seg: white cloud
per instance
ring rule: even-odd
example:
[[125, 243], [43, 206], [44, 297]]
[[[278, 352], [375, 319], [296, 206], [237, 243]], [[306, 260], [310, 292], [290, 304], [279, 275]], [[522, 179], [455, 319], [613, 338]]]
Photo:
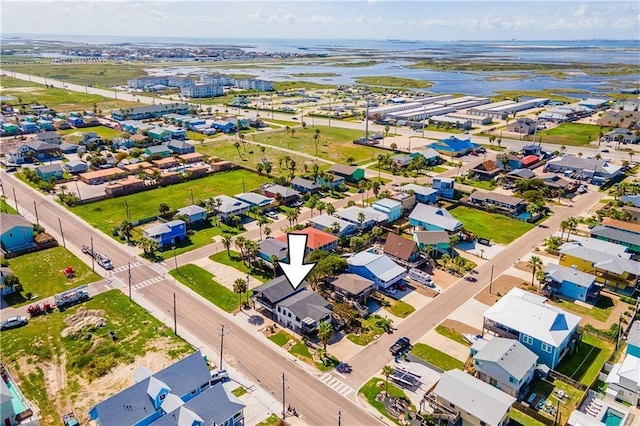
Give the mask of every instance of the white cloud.
[[588, 10], [588, 6], [584, 4], [583, 4], [574, 12], [574, 16], [577, 17], [582, 17], [586, 15]]

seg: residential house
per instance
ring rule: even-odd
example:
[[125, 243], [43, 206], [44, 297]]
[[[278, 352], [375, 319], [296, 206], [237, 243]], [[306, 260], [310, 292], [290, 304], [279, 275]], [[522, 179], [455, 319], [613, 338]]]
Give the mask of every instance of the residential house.
[[58, 180], [63, 179], [64, 169], [60, 163], [54, 163], [56, 164], [42, 165], [35, 168], [36, 173], [39, 177], [45, 181], [50, 181], [51, 179]]
[[516, 118], [516, 120], [511, 122], [507, 124], [506, 130], [509, 132], [521, 133], [522, 134], [529, 135], [534, 133], [537, 126], [537, 122], [531, 118], [526, 117], [522, 118]]
[[463, 224], [453, 217], [446, 209], [424, 204], [417, 204], [409, 216], [409, 225], [428, 231], [445, 231], [449, 233], [453, 233], [462, 229]]
[[402, 211], [405, 212], [413, 209], [416, 203], [416, 195], [412, 192], [405, 192], [399, 191], [401, 192], [396, 192], [391, 194], [389, 198], [396, 201], [400, 202], [402, 207]]
[[218, 120], [211, 122], [211, 127], [218, 131], [226, 133], [231, 133], [236, 131], [237, 129], [237, 124], [232, 121]]
[[188, 114], [191, 107], [185, 103], [173, 103], [171, 104], [167, 104], [149, 105], [130, 108], [125, 108], [111, 111], [112, 118], [118, 121], [129, 120], [139, 120], [151, 118], [157, 118], [170, 113], [184, 115]]
[[186, 225], [184, 221], [180, 220], [175, 220], [146, 228], [143, 233], [146, 238], [150, 238], [158, 243], [160, 249], [163, 249], [169, 246], [173, 245], [186, 238]]
[[182, 215], [186, 215], [188, 218], [188, 223], [193, 224], [203, 222], [207, 219], [207, 212], [205, 208], [195, 205], [191, 205], [178, 209], [176, 213], [176, 216]]
[[38, 426], [40, 423], [38, 418], [39, 410], [34, 407], [31, 402], [26, 399], [15, 380], [6, 368], [4, 364], [0, 363], [0, 420], [4, 426], [16, 426], [20, 425], [29, 426]]
[[153, 167], [153, 166], [154, 165], [149, 162], [144, 161], [140, 161], [135, 163], [129, 164], [122, 166], [122, 169], [126, 171], [129, 174], [136, 174], [140, 173], [140, 172]]
[[318, 293], [304, 289], [293, 294], [276, 304], [276, 320], [284, 326], [302, 335], [309, 335], [316, 331], [320, 322], [330, 322], [332, 318], [332, 305]]
[[288, 243], [275, 238], [267, 238], [259, 242], [259, 257], [271, 265], [272, 256], [276, 256], [278, 260], [283, 261], [287, 261], [288, 257]]
[[146, 155], [151, 156], [158, 156], [162, 158], [166, 158], [171, 156], [171, 152], [167, 146], [168, 145], [154, 145], [156, 146], [151, 146], [146, 148], [145, 153]]
[[352, 273], [344, 273], [339, 275], [330, 282], [330, 286], [334, 293], [333, 296], [338, 302], [354, 302], [361, 306], [366, 306], [367, 299], [372, 296], [375, 290], [374, 282], [368, 279]]
[[542, 180], [546, 188], [547, 188], [553, 192], [560, 194], [568, 193], [571, 189], [574, 186], [572, 182], [554, 173], [552, 174], [539, 175], [538, 178]]
[[125, 179], [107, 183], [105, 187], [105, 194], [112, 197], [134, 193], [144, 190], [145, 186], [145, 181], [134, 176], [130, 176]]
[[46, 161], [56, 159], [60, 156], [60, 145], [47, 143], [36, 139], [25, 143], [17, 148], [22, 157], [26, 158], [33, 157], [41, 161]]
[[321, 186], [312, 180], [306, 179], [299, 177], [295, 177], [291, 182], [292, 188], [298, 191], [303, 194], [308, 193], [312, 193], [316, 192], [320, 190]]
[[156, 128], [151, 129], [147, 132], [147, 136], [153, 141], [160, 142], [166, 142], [170, 140], [171, 138], [171, 132], [170, 132], [164, 128], [160, 127], [156, 127]]
[[599, 98], [588, 98], [578, 102], [579, 106], [587, 108], [594, 111], [606, 109], [609, 101], [607, 99]]
[[348, 265], [348, 271], [373, 281], [377, 289], [387, 288], [402, 280], [406, 272], [405, 268], [397, 264], [386, 255], [382, 254], [376, 254], [365, 251], [363, 251], [351, 256], [347, 259]]
[[628, 144], [634, 144], [640, 142], [640, 136], [635, 132], [628, 129], [622, 128], [617, 128], [612, 131], [606, 133], [603, 137], [604, 141], [610, 142]]
[[614, 399], [628, 403], [635, 407], [640, 403], [640, 321], [634, 321], [630, 329], [627, 338], [627, 346], [625, 352], [624, 359], [620, 362], [614, 364], [605, 381], [607, 385], [606, 394]]
[[592, 238], [596, 238], [600, 240], [610, 242], [628, 248], [629, 251], [636, 253], [640, 253], [640, 234], [631, 232], [617, 228], [606, 226], [602, 226], [598, 225], [591, 229], [590, 234]]
[[[151, 163], [159, 169], [162, 170], [169, 169], [177, 166], [179, 163], [176, 158], [172, 157], [166, 157], [168, 158], [164, 158], [151, 160]], [[153, 169], [149, 169], [150, 172], [153, 172]]]
[[533, 178], [536, 176], [534, 172], [529, 169], [525, 168], [520, 168], [511, 171], [506, 174], [506, 178], [511, 181], [520, 180], [528, 180]]
[[405, 238], [400, 235], [389, 232], [387, 236], [384, 246], [383, 252], [399, 263], [406, 266], [412, 266], [422, 260], [417, 243], [411, 239]]
[[2, 228], [0, 231], [0, 242], [4, 250], [8, 252], [13, 252], [25, 249], [28, 249], [35, 246], [33, 233], [34, 233], [33, 225], [21, 216], [16, 214], [12, 214], [0, 213], [0, 223], [2, 224]]
[[450, 242], [450, 235], [445, 231], [415, 231], [413, 234], [413, 239], [418, 245], [419, 249], [430, 253], [433, 251], [438, 251], [449, 254]]
[[640, 207], [638, 207], [631, 205], [623, 205], [621, 209], [622, 209], [623, 212], [627, 212], [630, 216], [629, 222], [638, 223], [640, 220]]
[[473, 356], [475, 373], [477, 378], [483, 381], [513, 397], [518, 398], [529, 383], [533, 380], [537, 362], [538, 356], [518, 341], [499, 337], [494, 337]]
[[327, 171], [330, 173], [344, 178], [347, 183], [357, 184], [360, 180], [364, 179], [364, 169], [358, 168], [358, 167], [339, 164], [335, 164]]
[[116, 167], [89, 172], [79, 174], [79, 179], [83, 182], [90, 185], [97, 185], [105, 182], [114, 180], [124, 178], [128, 175], [128, 172]]
[[37, 133], [40, 129], [37, 125], [36, 123], [28, 121], [21, 121], [19, 124], [22, 133], [28, 134], [29, 133]]
[[[305, 235], [307, 236], [306, 247], [306, 255], [316, 251], [320, 250], [325, 251], [330, 251], [335, 249], [338, 245], [339, 239], [333, 235], [313, 227], [308, 227], [304, 229], [292, 232], [292, 234]], [[282, 234], [276, 238], [284, 243], [287, 243], [289, 234]]]
[[59, 146], [60, 151], [64, 154], [71, 154], [76, 153], [80, 150], [81, 154], [82, 153], [86, 151], [86, 147], [77, 144], [63, 143]]
[[383, 198], [375, 201], [371, 206], [374, 210], [381, 212], [387, 216], [387, 221], [390, 223], [400, 218], [402, 214], [402, 203], [398, 201], [387, 198]]
[[470, 195], [468, 199], [470, 203], [480, 205], [486, 208], [490, 208], [494, 207], [504, 211], [510, 214], [516, 215], [525, 209], [527, 204], [523, 199], [495, 192], [491, 192], [475, 191]]
[[36, 139], [42, 142], [50, 144], [60, 145], [62, 142], [61, 136], [57, 133], [54, 131], [46, 131], [37, 134]]
[[[473, 426], [506, 426], [510, 421], [509, 417], [511, 406], [515, 402], [515, 398], [476, 378], [458, 369], [453, 369], [444, 373], [433, 390], [433, 394], [438, 405], [435, 409], [444, 407], [458, 414], [461, 420], [452, 423]], [[432, 399], [427, 399], [428, 404], [433, 405]]]
[[427, 162], [429, 166], [433, 166], [442, 163], [442, 159], [437, 151], [432, 148], [426, 148], [424, 150], [409, 154], [410, 156], [414, 158], [420, 155], [420, 156], [424, 157]]
[[578, 271], [577, 268], [563, 266], [549, 263], [545, 268], [545, 274], [548, 281], [547, 286], [550, 293], [571, 299], [589, 303], [595, 303], [600, 293], [601, 287], [596, 284], [594, 275]]
[[183, 128], [172, 125], [169, 125], [164, 127], [165, 131], [169, 132], [171, 140], [183, 140], [187, 139], [187, 133], [185, 129]]
[[316, 179], [316, 183], [325, 188], [335, 189], [345, 184], [345, 178], [336, 174], [329, 173], [324, 176], [318, 176]]
[[496, 161], [497, 166], [505, 171], [509, 171], [519, 169], [526, 167], [523, 163], [524, 162], [524, 158], [510, 154], [498, 154]]
[[609, 228], [616, 229], [627, 232], [640, 235], [640, 224], [619, 220], [613, 219], [608, 217], [604, 217], [602, 221], [602, 225]]
[[412, 161], [413, 159], [412, 157], [406, 154], [400, 154], [390, 157], [390, 161], [396, 165], [396, 167], [401, 168], [408, 166]]
[[453, 199], [455, 190], [454, 187], [454, 180], [451, 178], [434, 177], [432, 180], [432, 188], [436, 190], [439, 196], [449, 199]]
[[213, 198], [216, 203], [218, 199], [220, 203], [216, 208], [217, 213], [221, 219], [227, 221], [230, 217], [235, 216], [239, 216], [246, 213], [250, 209], [250, 205], [244, 202], [228, 196], [226, 195], [220, 195]]
[[[4, 296], [15, 292], [16, 290], [13, 285], [5, 285], [6, 278], [14, 275], [12, 270], [8, 267], [0, 266], [0, 296]], [[1, 400], [0, 403], [1, 405]]]
[[186, 141], [177, 139], [171, 139], [167, 145], [167, 147], [172, 153], [179, 154], [184, 154], [195, 153], [195, 147], [190, 143]]
[[215, 424], [232, 426], [244, 424], [244, 405], [230, 392], [226, 390], [222, 383], [213, 380], [205, 359], [201, 352], [197, 351], [160, 371], [153, 373], [146, 367], [139, 367], [134, 374], [134, 384], [94, 406], [89, 413], [93, 423], [103, 426], [140, 425], [168, 426], [181, 424], [202, 426]]
[[307, 283], [303, 281], [295, 290], [285, 275], [282, 275], [267, 282], [253, 289], [253, 293], [252, 300], [260, 305], [260, 306], [271, 314], [271, 319], [276, 319], [277, 315], [276, 306], [281, 302], [289, 297], [306, 289]]
[[547, 303], [547, 299], [543, 296], [527, 292], [518, 288], [513, 288], [484, 313], [483, 331], [491, 332], [498, 336], [517, 340], [539, 357], [540, 362], [553, 369], [568, 354], [577, 350], [581, 337], [576, 331], [581, 318], [574, 314], [565, 311], [551, 304]]
[[566, 155], [554, 158], [548, 161], [545, 166], [545, 171], [554, 172], [569, 172], [592, 179], [596, 183], [600, 182], [604, 180], [611, 179], [622, 173], [622, 166], [610, 164], [609, 160], [592, 158], [584, 158]]
[[280, 185], [275, 184], [271, 184], [262, 186], [262, 191], [265, 196], [277, 200], [280, 196], [282, 204], [287, 205], [293, 204], [295, 202], [299, 200], [300, 192], [294, 189]]
[[337, 217], [326, 214], [322, 214], [309, 219], [309, 224], [316, 229], [333, 234], [339, 237], [342, 237], [354, 234], [358, 231], [358, 226], [350, 222]]
[[436, 204], [437, 200], [438, 191], [436, 189], [422, 185], [410, 183], [402, 186], [401, 190], [406, 193], [412, 191], [415, 196], [416, 201], [420, 203], [427, 204]]
[[273, 205], [273, 199], [265, 196], [261, 194], [252, 192], [248, 192], [246, 193], [238, 194], [233, 197], [248, 204], [253, 207], [256, 206], [262, 209], [267, 209]]
[[202, 162], [205, 160], [205, 156], [202, 154], [195, 152], [189, 152], [191, 153], [187, 153], [179, 155], [178, 154], [178, 159], [186, 164], [191, 164], [195, 163]]
[[439, 140], [429, 145], [428, 148], [432, 148], [439, 153], [453, 157], [456, 157], [464, 155], [480, 150], [481, 146], [472, 142], [467, 139], [459, 139], [454, 136], [450, 136], [449, 138]]
[[499, 175], [502, 170], [494, 160], [487, 160], [482, 162], [469, 171], [474, 175], [474, 178], [481, 180], [492, 180]]
[[370, 229], [377, 225], [387, 221], [387, 215], [372, 208], [363, 208], [355, 206], [352, 206], [336, 211], [335, 216], [358, 226], [359, 229], [364, 230]]
[[517, 166], [516, 167], [520, 164], [520, 168], [531, 168], [537, 164], [540, 161], [541, 157], [536, 155], [525, 155], [520, 161], [520, 163], [516, 162], [511, 165], [513, 171], [513, 166]]
[[636, 195], [625, 195], [621, 197], [621, 201], [626, 204], [630, 203], [634, 206], [636, 207], [640, 207], [640, 194]]

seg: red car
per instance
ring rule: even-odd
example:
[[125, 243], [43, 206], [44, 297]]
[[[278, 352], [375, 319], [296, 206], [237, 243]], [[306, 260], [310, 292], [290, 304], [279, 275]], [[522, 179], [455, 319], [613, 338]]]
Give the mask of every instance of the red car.
[[406, 291], [407, 289], [407, 288], [406, 284], [402, 283], [398, 283], [397, 285], [396, 283], [396, 288], [401, 291]]

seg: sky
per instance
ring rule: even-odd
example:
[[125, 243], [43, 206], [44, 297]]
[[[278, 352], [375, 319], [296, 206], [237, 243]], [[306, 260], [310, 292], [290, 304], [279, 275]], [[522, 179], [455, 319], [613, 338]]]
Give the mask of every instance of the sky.
[[560, 40], [601, 38], [608, 39], [640, 39], [640, 2], [636, 1], [491, 1], [400, 1], [386, 0], [332, 1], [265, 1], [216, 1], [126, 1], [61, 0], [51, 1], [2, 0], [0, 18], [2, 34], [59, 34], [66, 35], [180, 37], [217, 38], [299, 38], [313, 39], [332, 38], [432, 40]]

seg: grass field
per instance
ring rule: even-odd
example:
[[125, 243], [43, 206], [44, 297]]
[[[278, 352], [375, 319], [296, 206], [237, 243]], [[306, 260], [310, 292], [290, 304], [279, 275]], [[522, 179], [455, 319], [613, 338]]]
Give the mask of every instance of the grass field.
[[391, 303], [390, 307], [385, 307], [385, 309], [395, 316], [401, 318], [405, 318], [415, 311], [415, 309], [412, 305], [400, 300], [398, 300]]
[[422, 343], [415, 343], [411, 352], [412, 354], [442, 369], [446, 371], [454, 369], [463, 369], [465, 363], [437, 349]]
[[571, 311], [581, 316], [589, 316], [599, 321], [606, 322], [614, 308], [615, 304], [611, 298], [601, 294], [598, 301], [592, 308], [588, 308], [566, 300], [558, 299], [553, 303], [564, 309]]
[[[321, 126], [309, 127], [305, 129], [299, 127], [295, 128], [294, 136], [284, 130], [265, 134], [255, 135], [255, 141], [266, 144], [294, 150], [340, 163], [346, 163], [347, 158], [352, 157], [356, 163], [368, 159], [376, 160], [378, 155], [389, 153], [382, 149], [353, 144], [353, 141], [364, 134], [360, 131], [335, 127]], [[318, 144], [318, 149], [316, 154], [314, 137], [316, 129], [320, 130]]]
[[[396, 419], [389, 415], [383, 402], [377, 401], [376, 396], [381, 392], [385, 392], [384, 378], [373, 377], [359, 389], [358, 393], [364, 395], [368, 403], [372, 406], [379, 412], [397, 424], [399, 424]], [[399, 388], [390, 381], [389, 380], [387, 389], [389, 396], [394, 398], [403, 397], [408, 399], [404, 391]], [[382, 386], [377, 386], [380, 381], [384, 382]]]
[[116, 85], [126, 85], [128, 79], [147, 75], [144, 71], [145, 66], [141, 65], [134, 65], [110, 63], [77, 64], [59, 63], [48, 63], [46, 64], [7, 64], [2, 66], [4, 70], [41, 76], [57, 80], [61, 80], [84, 85], [91, 85], [105, 88]]
[[[228, 234], [235, 235], [243, 231], [241, 229], [227, 225], [221, 222], [216, 226], [212, 218], [202, 223], [192, 225], [190, 230], [187, 234], [187, 238], [179, 242], [175, 246], [175, 254], [178, 255], [212, 243], [212, 238], [219, 235]], [[151, 225], [147, 224], [141, 226], [135, 227], [133, 231], [132, 240], [135, 241], [143, 235], [143, 229]], [[166, 249], [165, 251], [156, 252], [155, 255], [162, 259], [168, 259], [174, 256], [173, 250]]]
[[2, 199], [0, 199], [0, 212], [5, 213], [12, 214], [16, 214], [16, 210], [6, 202]]
[[509, 426], [545, 426], [545, 424], [539, 421], [516, 409], [511, 409], [509, 416], [510, 419]]
[[113, 227], [118, 225], [126, 218], [125, 201], [127, 201], [132, 220], [158, 215], [158, 207], [161, 202], [167, 203], [173, 210], [193, 204], [191, 198], [191, 190], [195, 201], [222, 194], [233, 195], [243, 192], [243, 181], [246, 191], [257, 189], [262, 183], [268, 182], [269, 178], [241, 169], [218, 173], [199, 179], [126, 196], [107, 199], [71, 208], [73, 212], [84, 219], [95, 227], [110, 235]]
[[284, 425], [284, 422], [275, 414], [271, 414], [268, 418], [257, 424], [257, 426], [279, 426]]
[[490, 191], [496, 188], [498, 186], [492, 181], [479, 180], [471, 179], [464, 179], [464, 182], [460, 179], [457, 181], [463, 184], [485, 190]]
[[442, 325], [438, 325], [435, 329], [437, 333], [466, 346], [470, 346], [468, 342], [464, 338], [462, 334], [451, 328]]
[[292, 336], [283, 330], [281, 330], [276, 333], [275, 333], [268, 337], [268, 338], [279, 346], [281, 347], [285, 345], [288, 341], [292, 339]]
[[513, 219], [501, 214], [486, 212], [463, 206], [459, 206], [449, 211], [456, 219], [463, 223], [465, 229], [471, 231], [478, 237], [486, 238], [496, 243], [507, 244], [513, 241], [521, 236], [525, 233], [534, 228], [534, 225], [526, 222]]
[[[132, 302], [117, 289], [96, 296], [81, 305], [69, 308], [62, 313], [58, 312], [31, 319], [27, 326], [2, 332], [2, 348], [0, 358], [19, 382], [22, 391], [28, 399], [34, 401], [41, 410], [41, 424], [60, 424], [61, 413], [56, 410], [60, 407], [69, 408], [73, 405], [82, 425], [88, 422], [87, 412], [91, 408], [85, 398], [87, 389], [93, 386], [91, 382], [119, 366], [133, 363], [134, 359], [149, 352], [165, 352], [169, 358], [176, 359], [192, 352], [193, 348], [160, 323], [143, 308]], [[61, 337], [61, 331], [68, 326], [62, 321], [76, 312], [80, 308], [103, 310], [106, 327], [88, 329], [77, 338]], [[108, 334], [112, 330], [120, 338], [114, 343]], [[84, 405], [76, 405], [80, 398], [84, 401]], [[64, 380], [54, 379], [61, 374]], [[119, 389], [108, 389], [112, 393]]]
[[378, 327], [376, 323], [380, 316], [376, 315], [370, 315], [367, 319], [361, 318], [359, 320], [364, 331], [359, 335], [354, 334], [352, 333], [346, 336], [348, 339], [354, 343], [361, 346], [365, 346], [374, 340], [376, 337], [385, 333], [385, 329]]
[[556, 368], [557, 371], [571, 378], [584, 384], [589, 385], [594, 381], [602, 367], [612, 352], [614, 347], [613, 343], [596, 337], [588, 333], [584, 333], [579, 349], [576, 353], [566, 357]]
[[61, 135], [72, 135], [78, 133], [88, 133], [92, 132], [98, 134], [96, 135], [104, 139], [112, 139], [119, 136], [123, 133], [122, 131], [103, 126], [97, 126], [93, 127], [79, 129], [72, 129], [58, 130], [57, 133]]
[[[600, 131], [598, 126], [594, 125], [575, 123], [565, 123], [552, 129], [542, 131], [537, 133], [536, 140], [546, 143], [569, 146], [579, 146], [588, 145], [590, 141], [598, 140], [599, 131]], [[527, 136], [524, 140], [532, 140], [533, 136]]]
[[[9, 265], [13, 272], [19, 279], [24, 289], [21, 293], [14, 293], [4, 297], [8, 304], [15, 306], [27, 305], [30, 301], [26, 299], [26, 294], [31, 293], [39, 299], [48, 297], [53, 295], [76, 287], [85, 284], [101, 280], [100, 276], [92, 272], [92, 270], [79, 259], [63, 247], [56, 247], [49, 249], [23, 255], [9, 260]], [[73, 278], [67, 278], [62, 271], [69, 266], [73, 267], [77, 275]]]
[[429, 88], [433, 86], [433, 82], [417, 79], [400, 77], [390, 76], [362, 76], [355, 79], [356, 84], [377, 86], [399, 88]]
[[[3, 85], [3, 94], [15, 96], [17, 100], [7, 102], [12, 105], [25, 104], [38, 104], [45, 105], [59, 112], [65, 112], [77, 110], [93, 110], [95, 105], [96, 109], [104, 111], [124, 107], [138, 106], [138, 103], [119, 100], [114, 100], [98, 95], [71, 91], [59, 88], [47, 88], [43, 85], [14, 79], [9, 77], [3, 77], [0, 83]], [[4, 88], [7, 83], [10, 88]], [[24, 88], [30, 88], [27, 90], [21, 90]]]
[[170, 274], [179, 281], [187, 286], [203, 297], [211, 302], [223, 310], [230, 313], [236, 311], [240, 305], [240, 297], [246, 301], [247, 294], [238, 295], [224, 286], [215, 281], [213, 274], [196, 265], [190, 264], [179, 266], [178, 270], [174, 269], [170, 271]]
[[230, 266], [240, 271], [250, 275], [255, 279], [263, 282], [273, 278], [273, 274], [269, 271], [253, 269], [244, 264], [241, 259], [240, 254], [230, 249], [230, 257], [225, 250], [209, 257], [210, 260], [226, 265]]

